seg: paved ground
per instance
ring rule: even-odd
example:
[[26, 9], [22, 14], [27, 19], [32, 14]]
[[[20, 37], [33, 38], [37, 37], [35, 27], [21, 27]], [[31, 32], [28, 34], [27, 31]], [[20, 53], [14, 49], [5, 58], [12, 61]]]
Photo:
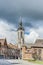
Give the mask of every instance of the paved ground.
[[21, 60], [6, 60], [2, 59], [2, 61], [0, 58], [0, 65], [37, 65], [39, 64], [34, 64], [27, 61]]

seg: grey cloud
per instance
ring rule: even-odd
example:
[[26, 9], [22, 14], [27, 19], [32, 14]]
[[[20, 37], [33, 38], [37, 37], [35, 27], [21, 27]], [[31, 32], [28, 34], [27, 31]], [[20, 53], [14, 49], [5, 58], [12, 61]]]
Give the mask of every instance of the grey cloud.
[[[37, 22], [36, 20], [43, 20], [43, 0], [0, 0], [0, 18], [8, 20], [8, 22], [14, 24], [16, 27], [18, 23], [18, 18], [19, 18], [19, 16], [25, 17], [24, 18], [31, 18], [30, 22], [29, 19], [28, 19], [28, 21], [25, 21], [24, 26], [29, 26], [31, 28], [31, 27], [37, 27], [37, 25], [34, 26], [35, 23], [34, 22]], [[32, 20], [32, 23], [31, 23], [31, 20]], [[39, 22], [38, 23], [39, 23]], [[37, 23], [36, 24], [37, 24]]]
[[14, 29], [10, 29], [8, 30], [7, 28], [7, 31], [14, 32], [12, 31], [16, 32], [18, 31]]
[[2, 12], [2, 10], [7, 12], [5, 13], [11, 14], [15, 14], [16, 12], [16, 15], [19, 15], [32, 17], [38, 19], [36, 18], [40, 19], [40, 17], [43, 18], [43, 0], [0, 0], [0, 9]]

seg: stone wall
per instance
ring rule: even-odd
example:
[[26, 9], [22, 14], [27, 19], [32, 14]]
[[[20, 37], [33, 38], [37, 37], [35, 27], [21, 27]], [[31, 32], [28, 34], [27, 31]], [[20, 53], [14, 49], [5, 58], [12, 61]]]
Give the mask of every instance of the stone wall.
[[32, 59], [32, 56], [31, 49], [27, 49], [24, 45], [24, 47], [22, 47], [22, 59]]
[[39, 60], [43, 60], [43, 48], [32, 48], [34, 54], [36, 50], [37, 56], [38, 61]]

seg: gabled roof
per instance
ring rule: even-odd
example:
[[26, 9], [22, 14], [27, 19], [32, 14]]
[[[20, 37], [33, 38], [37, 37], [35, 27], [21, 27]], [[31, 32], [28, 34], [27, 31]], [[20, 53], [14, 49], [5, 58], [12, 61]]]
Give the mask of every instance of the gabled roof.
[[36, 43], [32, 46], [35, 47], [43, 47], [43, 39], [38, 39], [34, 42]]
[[11, 43], [9, 43], [8, 46], [8, 48], [14, 49], [18, 49], [19, 48], [15, 45]]
[[43, 39], [37, 39], [35, 42], [35, 43], [38, 42], [43, 42]]

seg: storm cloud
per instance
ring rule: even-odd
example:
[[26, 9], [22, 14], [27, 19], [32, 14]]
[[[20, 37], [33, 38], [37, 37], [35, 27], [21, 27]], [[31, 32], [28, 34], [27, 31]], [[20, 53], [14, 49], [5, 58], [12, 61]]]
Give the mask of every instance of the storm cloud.
[[[0, 0], [0, 18], [6, 19], [7, 20], [11, 23], [15, 23], [15, 25], [17, 21], [18, 23], [18, 18], [21, 16], [25, 18], [23, 19], [27, 18], [33, 20], [32, 23], [34, 21], [35, 23], [35, 20], [43, 20], [43, 0]], [[29, 20], [25, 22], [27, 22], [27, 23], [32, 21]], [[30, 24], [30, 26], [31, 26], [31, 25]]]
[[[40, 31], [41, 30], [42, 32], [43, 28], [43, 0], [0, 0], [0, 19], [4, 21], [4, 24], [6, 19], [6, 21], [10, 26], [12, 24], [14, 26], [12, 30], [12, 28], [9, 30], [6, 31], [10, 31], [11, 33], [11, 31], [15, 32], [17, 30], [18, 25], [19, 21], [19, 17], [21, 16], [22, 17], [22, 21], [25, 29], [25, 34], [30, 33], [31, 33], [31, 29], [33, 31], [35, 31], [34, 33], [34, 35], [36, 31], [37, 34], [38, 32], [38, 36], [39, 34], [41, 38], [42, 35]], [[27, 38], [29, 38], [28, 36]], [[15, 27], [15, 28], [14, 29], [14, 27]], [[16, 30], [15, 29], [16, 27]], [[26, 36], [27, 36], [27, 35], [26, 34]], [[42, 36], [42, 38], [43, 38], [43, 37]]]

